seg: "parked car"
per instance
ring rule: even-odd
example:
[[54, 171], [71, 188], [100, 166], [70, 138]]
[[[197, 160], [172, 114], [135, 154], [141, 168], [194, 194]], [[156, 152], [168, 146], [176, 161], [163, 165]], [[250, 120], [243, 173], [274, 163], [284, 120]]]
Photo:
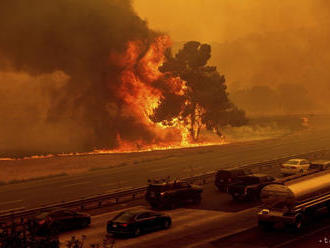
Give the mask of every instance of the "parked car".
[[276, 179], [273, 177], [268, 175], [262, 174], [250, 174], [252, 175], [245, 176], [240, 178], [241, 181], [235, 184], [230, 185], [229, 190], [229, 192], [232, 196], [234, 200], [259, 200], [260, 194], [260, 192], [262, 188], [270, 183], [274, 182]]
[[141, 209], [139, 210], [132, 210], [124, 211], [120, 213], [111, 220], [107, 222], [107, 233], [118, 235], [122, 234], [123, 235], [127, 235], [138, 236], [143, 233], [161, 229], [168, 229], [171, 225], [171, 217], [158, 212]]
[[321, 171], [326, 170], [330, 168], [330, 161], [328, 160], [318, 160], [316, 161], [312, 161], [309, 168], [310, 171]]
[[300, 173], [301, 174], [307, 172], [310, 166], [310, 162], [306, 159], [291, 159], [282, 164], [280, 170], [281, 174], [286, 175], [291, 175]]
[[228, 192], [228, 189], [230, 184], [234, 184], [240, 181], [240, 177], [248, 175], [253, 173], [250, 170], [246, 169], [238, 169], [234, 168], [236, 169], [226, 169], [218, 170], [215, 177], [215, 185], [218, 189], [219, 191], [224, 192]]
[[191, 202], [199, 204], [201, 200], [202, 187], [196, 185], [192, 185], [186, 182], [180, 181], [171, 181], [173, 182], [156, 183], [152, 183], [148, 185], [145, 196], [146, 201], [154, 208], [163, 208], [172, 209], [183, 204]]
[[86, 213], [78, 212], [67, 209], [57, 209], [52, 211], [42, 213], [33, 218], [32, 220], [35, 232], [39, 235], [49, 234], [51, 233], [56, 234], [60, 232], [87, 227], [91, 223], [91, 219], [90, 215]]

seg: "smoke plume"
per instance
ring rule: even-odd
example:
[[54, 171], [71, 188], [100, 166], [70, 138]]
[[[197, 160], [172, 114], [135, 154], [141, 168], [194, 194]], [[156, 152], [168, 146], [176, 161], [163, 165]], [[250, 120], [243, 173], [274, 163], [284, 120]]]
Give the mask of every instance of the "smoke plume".
[[[116, 136], [119, 129], [126, 130], [133, 130], [137, 128], [135, 120], [126, 119], [120, 114], [121, 106], [114, 89], [118, 88], [121, 67], [111, 64], [110, 54], [115, 52], [119, 54], [124, 52], [129, 41], [139, 40], [147, 47], [155, 37], [155, 33], [149, 30], [145, 22], [136, 15], [132, 8], [129, 0], [56, 0], [52, 1], [34, 0], [29, 1], [19, 0], [0, 2], [0, 113], [2, 117], [0, 124], [1, 135], [0, 149], [8, 155], [11, 151], [32, 152], [53, 152], [84, 151], [99, 148], [109, 148], [116, 147], [118, 140]], [[148, 131], [141, 130], [142, 135], [148, 135]]]

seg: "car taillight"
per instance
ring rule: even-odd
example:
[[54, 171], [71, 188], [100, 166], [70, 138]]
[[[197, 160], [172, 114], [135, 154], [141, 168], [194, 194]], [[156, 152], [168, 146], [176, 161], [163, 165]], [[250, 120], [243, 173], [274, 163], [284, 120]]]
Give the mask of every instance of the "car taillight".
[[160, 195], [163, 196], [165, 195], [165, 192], [161, 192]]
[[124, 224], [119, 224], [123, 227], [127, 227], [127, 224], [125, 222]]
[[42, 225], [46, 223], [46, 220], [41, 220], [37, 222], [39, 223], [37, 224]]

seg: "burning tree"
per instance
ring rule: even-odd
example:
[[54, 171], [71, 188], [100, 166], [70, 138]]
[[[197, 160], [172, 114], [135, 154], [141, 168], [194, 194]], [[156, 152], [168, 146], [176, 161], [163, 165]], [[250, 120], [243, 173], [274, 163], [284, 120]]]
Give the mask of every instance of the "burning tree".
[[182, 79], [185, 83], [184, 93], [179, 95], [175, 94], [163, 87], [162, 82], [158, 82], [158, 87], [162, 88], [163, 93], [158, 106], [150, 117], [155, 122], [160, 122], [167, 126], [171, 126], [173, 120], [178, 119], [184, 123], [184, 126], [188, 127], [191, 138], [195, 141], [198, 139], [201, 129], [204, 125], [208, 130], [212, 130], [222, 137], [220, 129], [226, 125], [237, 126], [244, 125], [247, 121], [244, 111], [237, 108], [229, 99], [226, 90], [225, 77], [218, 72], [216, 67], [208, 66], [207, 63], [211, 56], [211, 47], [207, 44], [202, 44], [196, 41], [191, 41], [186, 43], [182, 49], [174, 56], [169, 48], [166, 53], [166, 60], [159, 69], [167, 78]]

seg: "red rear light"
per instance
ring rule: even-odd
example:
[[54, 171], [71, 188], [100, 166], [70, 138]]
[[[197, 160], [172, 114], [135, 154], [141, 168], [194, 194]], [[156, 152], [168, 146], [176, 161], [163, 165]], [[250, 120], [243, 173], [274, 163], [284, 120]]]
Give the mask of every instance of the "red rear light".
[[125, 223], [120, 225], [123, 227], [127, 227], [127, 224]]
[[41, 220], [37, 223], [40, 225], [42, 225], [46, 223], [46, 220]]

